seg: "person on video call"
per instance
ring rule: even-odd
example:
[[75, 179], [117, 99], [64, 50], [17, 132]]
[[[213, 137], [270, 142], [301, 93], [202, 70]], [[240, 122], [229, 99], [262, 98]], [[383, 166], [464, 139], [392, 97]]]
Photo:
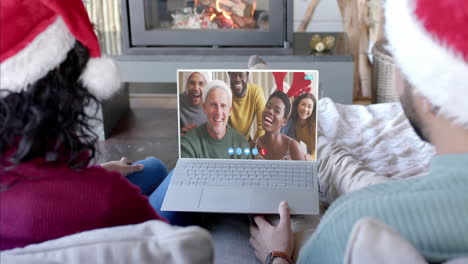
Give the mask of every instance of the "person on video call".
[[[240, 158], [244, 159], [250, 157], [250, 154], [245, 155], [244, 150], [250, 146], [245, 138], [237, 131], [228, 125], [228, 121], [232, 110], [232, 94], [228, 85], [225, 82], [218, 80], [208, 82], [203, 92], [203, 110], [207, 118], [207, 122], [193, 129], [181, 137], [181, 157], [186, 158], [220, 158], [227, 159]], [[231, 147], [235, 152], [228, 153]], [[236, 151], [241, 149], [241, 155]]]
[[[432, 263], [439, 263], [468, 255], [468, 106], [466, 102], [468, 97], [468, 46], [466, 42], [468, 35], [468, 1], [464, 0], [442, 1], [402, 0], [400, 1], [386, 1], [386, 36], [389, 43], [389, 48], [398, 66], [396, 85], [402, 106], [410, 123], [420, 138], [433, 144], [436, 150], [428, 176], [393, 181], [368, 187], [342, 197], [334, 202], [327, 211], [313, 235], [300, 250], [298, 263], [343, 263], [350, 232], [358, 220], [368, 216], [380, 219], [404, 237], [427, 260]], [[287, 203], [282, 203], [279, 210], [281, 219], [278, 226], [273, 227], [261, 217], [255, 217], [256, 226], [251, 228], [251, 243], [258, 258], [263, 262], [270, 251], [282, 251], [291, 256], [294, 246]], [[277, 263], [286, 263], [279, 259]]]
[[290, 117], [287, 123], [281, 130], [281, 132], [298, 141], [303, 142], [306, 146], [308, 156], [309, 154], [310, 159], [315, 160], [315, 143], [316, 138], [315, 134], [316, 128], [316, 99], [312, 94], [308, 93], [304, 93], [293, 101], [291, 113]]
[[206, 85], [209, 80], [211, 80], [210, 76], [208, 72], [192, 72], [190, 73], [186, 73], [184, 77], [184, 87], [186, 90], [179, 95], [180, 113], [180, 122], [181, 134], [182, 136], [189, 131], [197, 126], [201, 125], [207, 121], [206, 116], [203, 111], [202, 102], [202, 90]]
[[275, 91], [269, 97], [262, 115], [262, 126], [265, 132], [266, 133], [250, 143], [252, 149], [263, 150], [254, 155], [254, 159], [283, 160], [305, 160], [305, 154], [300, 149], [299, 143], [291, 138], [279, 132], [283, 126], [284, 127], [287, 122], [291, 106], [288, 96], [284, 93], [280, 91]]
[[229, 123], [232, 127], [241, 133], [247, 140], [251, 139], [249, 132], [255, 118], [257, 118], [257, 130], [254, 139], [258, 138], [264, 134], [262, 126], [262, 115], [265, 104], [265, 100], [262, 88], [255, 84], [248, 83], [249, 72], [229, 72], [230, 87], [234, 96], [232, 103], [232, 111]]

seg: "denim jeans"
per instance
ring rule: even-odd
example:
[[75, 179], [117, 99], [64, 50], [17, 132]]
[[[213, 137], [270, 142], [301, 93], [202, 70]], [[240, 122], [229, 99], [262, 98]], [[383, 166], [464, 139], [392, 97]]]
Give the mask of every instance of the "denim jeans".
[[130, 174], [127, 178], [130, 182], [138, 186], [141, 190], [143, 194], [149, 197], [149, 201], [151, 205], [160, 216], [168, 220], [171, 224], [176, 225], [184, 226], [196, 224], [198, 216], [197, 214], [181, 212], [177, 212], [161, 211], [161, 207], [170, 182], [172, 177], [173, 172], [172, 170], [169, 174], [164, 163], [160, 160], [152, 157], [133, 163], [136, 164], [144, 164], [144, 170]]

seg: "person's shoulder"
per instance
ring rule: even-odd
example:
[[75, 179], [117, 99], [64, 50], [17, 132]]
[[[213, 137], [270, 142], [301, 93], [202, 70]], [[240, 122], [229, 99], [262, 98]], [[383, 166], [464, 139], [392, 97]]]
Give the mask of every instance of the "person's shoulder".
[[290, 154], [301, 155], [305, 155], [308, 153], [302, 153], [300, 146], [300, 143], [294, 139], [284, 134], [282, 136], [287, 144], [288, 152], [289, 150]]
[[256, 84], [251, 84], [252, 86], [248, 88], [249, 96], [250, 100], [254, 100], [258, 105], [258, 107], [263, 108], [265, 103], [265, 97], [264, 92], [262, 87]]
[[263, 90], [261, 86], [257, 84], [251, 83], [247, 84], [249, 85], [248, 89], [252, 94], [257, 96], [259, 95], [263, 95]]
[[197, 138], [201, 137], [206, 129], [206, 123], [204, 123], [192, 129], [188, 132], [182, 137], [181, 138], [191, 139], [193, 138]]
[[260, 85], [253, 83], [248, 83], [249, 88], [253, 89], [251, 90], [262, 91], [262, 87]]
[[290, 147], [294, 147], [299, 146], [299, 144], [296, 140], [289, 136], [284, 134], [282, 134], [284, 140], [287, 142]]
[[207, 132], [206, 131], [206, 123], [204, 123], [192, 129], [183, 136], [181, 138], [181, 144], [200, 144], [205, 141]]

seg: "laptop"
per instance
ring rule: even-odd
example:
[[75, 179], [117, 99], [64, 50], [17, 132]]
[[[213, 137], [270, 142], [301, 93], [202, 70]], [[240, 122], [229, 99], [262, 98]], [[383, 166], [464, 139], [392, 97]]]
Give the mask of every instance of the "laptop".
[[[310, 95], [317, 99], [319, 78], [318, 71], [266, 70], [178, 70], [178, 92], [179, 156], [161, 210], [166, 211], [224, 213], [278, 214], [278, 204], [285, 199], [289, 204], [292, 214], [308, 215], [319, 214], [319, 191], [315, 158], [317, 137], [317, 124], [316, 111], [312, 111], [311, 102]], [[278, 129], [286, 127], [288, 121], [289, 129], [301, 118], [307, 120], [305, 138], [303, 128], [298, 128], [295, 134], [302, 134], [302, 137], [288, 137], [289, 130], [280, 131], [281, 141], [276, 145], [267, 145], [267, 137], [278, 136]], [[198, 120], [198, 125], [187, 124], [187, 104], [196, 104], [204, 101], [200, 106], [207, 120]], [[257, 97], [263, 97], [265, 103], [264, 110], [254, 118], [246, 134], [245, 120], [246, 109], [256, 109], [252, 104], [259, 105]], [[290, 114], [286, 120], [286, 107], [288, 98], [295, 114]], [[266, 136], [258, 136], [257, 132], [261, 125]], [[269, 96], [276, 91], [282, 91], [275, 93], [275, 100], [268, 101]], [[225, 102], [231, 103], [232, 110], [223, 112], [227, 107]], [[219, 129], [225, 133], [214, 133]], [[206, 98], [199, 91], [206, 92]], [[232, 92], [230, 97], [227, 88]], [[187, 134], [187, 126], [191, 129]], [[278, 94], [283, 96], [280, 101]], [[261, 118], [259, 123], [257, 117]]]

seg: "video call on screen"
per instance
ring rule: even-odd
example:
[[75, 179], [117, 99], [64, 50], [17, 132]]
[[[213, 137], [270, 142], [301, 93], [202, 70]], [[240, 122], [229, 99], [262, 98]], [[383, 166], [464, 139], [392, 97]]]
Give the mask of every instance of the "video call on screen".
[[182, 158], [256, 159], [256, 160], [316, 160], [317, 111], [319, 75], [317, 71], [253, 70], [178, 70], [178, 83], [179, 150]]

